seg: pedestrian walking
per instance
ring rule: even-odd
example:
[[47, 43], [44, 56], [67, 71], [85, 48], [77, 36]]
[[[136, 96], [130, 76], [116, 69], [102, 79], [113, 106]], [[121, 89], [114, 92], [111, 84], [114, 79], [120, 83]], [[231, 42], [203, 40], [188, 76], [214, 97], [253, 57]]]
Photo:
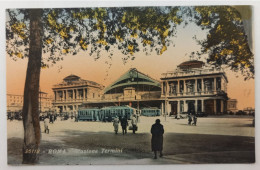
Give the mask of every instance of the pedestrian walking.
[[127, 129], [128, 123], [126, 116], [122, 118], [121, 123], [123, 135], [127, 133]]
[[137, 132], [137, 122], [136, 115], [133, 115], [131, 122], [133, 131], [133, 133], [134, 135], [136, 130]]
[[50, 123], [54, 123], [54, 115], [52, 113], [50, 116]]
[[53, 123], [53, 116], [52, 115], [48, 116], [51, 117], [49, 119], [49, 123]]
[[44, 132], [48, 134], [49, 134], [49, 127], [48, 129], [49, 121], [47, 117], [44, 119], [44, 128], [45, 128]]
[[115, 134], [119, 133], [118, 132], [119, 120], [120, 119], [116, 116], [113, 121], [113, 123]]
[[152, 125], [151, 130], [152, 137], [151, 142], [151, 146], [152, 150], [154, 153], [154, 159], [157, 159], [157, 151], [161, 152], [160, 153], [160, 157], [164, 156], [163, 155], [162, 153], [163, 147], [163, 139], [164, 129], [162, 124], [160, 124], [160, 119], [156, 119], [156, 120], [155, 124]]
[[75, 122], [78, 122], [78, 113], [76, 113], [75, 116]]
[[139, 114], [140, 111], [138, 109], [137, 113], [137, 117], [136, 117], [138, 124], [140, 122], [139, 117], [140, 119], [140, 112]]
[[191, 114], [189, 114], [188, 117], [188, 125], [191, 125], [192, 119]]
[[193, 125], [195, 125], [195, 127], [197, 123], [197, 119], [196, 115], [194, 115], [193, 120], [192, 126]]

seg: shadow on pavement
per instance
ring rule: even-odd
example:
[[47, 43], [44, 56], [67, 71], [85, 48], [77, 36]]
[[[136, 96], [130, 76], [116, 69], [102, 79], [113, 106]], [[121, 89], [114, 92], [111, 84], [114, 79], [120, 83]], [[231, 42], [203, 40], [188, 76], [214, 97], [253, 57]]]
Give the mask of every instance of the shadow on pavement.
[[[51, 140], [51, 141], [42, 140], [41, 145], [41, 164], [82, 164], [84, 160], [94, 164], [109, 164], [108, 160], [111, 160], [115, 164], [148, 164], [152, 162], [154, 164], [171, 164], [182, 163], [182, 164], [193, 163], [255, 163], [255, 138], [253, 137], [218, 135], [197, 134], [171, 133], [166, 133], [164, 136], [164, 158], [158, 161], [152, 161], [153, 154], [151, 151], [151, 135], [148, 133], [139, 133], [135, 134], [129, 133], [125, 135], [105, 132], [97, 132], [99, 133], [67, 130], [62, 134], [64, 135], [57, 136], [59, 140], [55, 141]], [[8, 141], [8, 164], [19, 164], [22, 159], [22, 146], [23, 140], [19, 138], [10, 138]], [[59, 153], [51, 154], [47, 152], [50, 150], [64, 151], [65, 154]], [[88, 152], [96, 150], [98, 154], [93, 154]], [[102, 150], [108, 150], [108, 152], [102, 153]]]

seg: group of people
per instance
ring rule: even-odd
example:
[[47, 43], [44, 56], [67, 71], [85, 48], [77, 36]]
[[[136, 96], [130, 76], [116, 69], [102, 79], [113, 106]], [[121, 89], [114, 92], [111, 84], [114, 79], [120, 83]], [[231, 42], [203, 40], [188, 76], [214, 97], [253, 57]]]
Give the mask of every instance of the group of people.
[[189, 114], [188, 117], [188, 125], [195, 125], [196, 127], [197, 123], [197, 119], [196, 115], [193, 116], [193, 118], [191, 114]]
[[[152, 137], [151, 142], [151, 148], [154, 153], [154, 159], [157, 159], [157, 152], [159, 152], [159, 156], [161, 157], [163, 156], [162, 152], [163, 148], [163, 139], [164, 129], [162, 124], [160, 124], [160, 119], [157, 119], [155, 123], [155, 124], [152, 125], [151, 130]], [[117, 134], [119, 125], [121, 122], [122, 132], [124, 136], [127, 132], [127, 130], [128, 122], [127, 117], [122, 117], [124, 118], [120, 119], [116, 116], [113, 121], [113, 123], [115, 134]], [[131, 128], [130, 128], [131, 130], [132, 128], [134, 135], [137, 130], [137, 120], [136, 115], [132, 115], [134, 116], [131, 119]]]
[[[122, 131], [123, 135], [127, 134], [127, 128], [129, 124], [128, 123], [127, 117], [125, 116], [122, 118], [121, 119], [116, 116], [113, 121], [113, 123], [115, 134], [119, 133], [118, 132], [119, 125], [121, 122]], [[137, 130], [137, 122], [136, 115], [133, 115], [131, 119], [131, 124], [129, 128], [131, 130], [133, 130], [133, 134], [134, 132], [134, 135]]]

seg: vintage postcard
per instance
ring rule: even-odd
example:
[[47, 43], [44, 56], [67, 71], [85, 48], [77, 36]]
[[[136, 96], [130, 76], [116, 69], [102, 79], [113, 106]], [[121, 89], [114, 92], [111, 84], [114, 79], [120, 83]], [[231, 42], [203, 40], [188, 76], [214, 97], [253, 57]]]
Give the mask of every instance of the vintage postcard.
[[86, 7], [82, 6], [67, 8], [5, 8], [6, 50], [6, 105], [7, 143], [7, 165], [141, 165], [208, 164], [250, 164], [255, 162], [255, 87], [253, 9], [252, 5], [162, 6], [154, 6]]

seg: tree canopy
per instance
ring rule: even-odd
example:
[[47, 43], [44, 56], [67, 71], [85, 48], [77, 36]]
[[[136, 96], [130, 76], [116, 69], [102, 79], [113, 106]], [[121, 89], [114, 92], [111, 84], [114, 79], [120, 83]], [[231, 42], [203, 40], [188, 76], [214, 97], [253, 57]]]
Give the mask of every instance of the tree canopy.
[[212, 64], [218, 67], [224, 65], [236, 72], [240, 71], [243, 76], [247, 79], [254, 78], [254, 61], [253, 54], [250, 49], [247, 36], [245, 31], [241, 14], [234, 7], [228, 6], [214, 6], [204, 7], [198, 6], [200, 7], [195, 7], [195, 20], [198, 26], [199, 26], [203, 29], [208, 29], [209, 31], [206, 39], [199, 42], [201, 46], [201, 54], [208, 54], [207, 61]]
[[[103, 50], [107, 51], [110, 58], [113, 54], [113, 50], [112, 46], [121, 51], [126, 57], [123, 59], [126, 60], [133, 56], [134, 53], [139, 51], [142, 46], [144, 51], [152, 50], [156, 50], [158, 54], [162, 54], [167, 49], [167, 45], [171, 44], [169, 37], [173, 36], [176, 32], [176, 26], [182, 22], [181, 15], [178, 15], [179, 7], [153, 7], [149, 8], [145, 7], [140, 7], [138, 8], [97, 8], [43, 9], [42, 19], [43, 25], [43, 33], [42, 37], [43, 44], [42, 48], [44, 53], [50, 54], [48, 55], [50, 56], [42, 61], [42, 66], [47, 67], [49, 62], [54, 63], [64, 58], [62, 56], [69, 53], [75, 55], [81, 50], [88, 52], [91, 56], [93, 53], [97, 54], [95, 58], [100, 58], [100, 52]], [[11, 57], [20, 58], [28, 57], [28, 52], [29, 48], [28, 44], [29, 40], [29, 22], [28, 11], [25, 9], [7, 9], [10, 18], [7, 23], [7, 52]]]
[[[126, 62], [129, 58], [134, 59], [134, 53], [141, 51], [148, 53], [155, 51], [160, 55], [165, 51], [169, 45], [173, 44], [172, 37], [177, 35], [176, 27], [182, 23], [194, 22], [203, 29], [208, 30], [207, 39], [198, 41], [201, 46], [201, 50], [198, 54], [208, 54], [206, 58], [209, 63], [218, 66], [226, 65], [235, 72], [240, 71], [244, 75], [246, 79], [254, 77], [254, 64], [253, 55], [248, 44], [248, 40], [243, 27], [243, 21], [239, 12], [234, 8], [230, 6], [196, 6], [194, 7], [128, 7], [106, 8], [66, 8], [44, 9], [42, 14], [43, 30], [42, 40], [43, 42], [42, 50], [50, 56], [42, 59], [42, 67], [48, 67], [50, 63], [54, 64], [58, 61], [63, 59], [63, 56], [69, 53], [75, 55], [80, 51], [86, 51], [91, 55], [95, 53], [95, 59], [99, 59], [101, 50], [107, 51], [109, 57], [113, 57], [113, 49], [118, 49], [124, 54], [123, 61]], [[7, 53], [14, 58], [23, 58], [28, 56], [29, 46], [29, 18], [27, 9], [8, 9], [9, 18], [6, 29], [7, 37]]]

